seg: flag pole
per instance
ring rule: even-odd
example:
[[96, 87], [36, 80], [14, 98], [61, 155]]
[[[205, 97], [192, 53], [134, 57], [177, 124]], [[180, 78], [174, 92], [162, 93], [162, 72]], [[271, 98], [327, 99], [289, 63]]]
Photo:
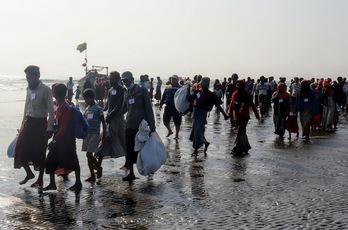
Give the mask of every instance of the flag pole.
[[85, 68], [86, 76], [88, 71], [87, 61], [88, 63], [87, 56], [87, 49], [86, 47], [85, 54], [85, 64], [86, 64]]

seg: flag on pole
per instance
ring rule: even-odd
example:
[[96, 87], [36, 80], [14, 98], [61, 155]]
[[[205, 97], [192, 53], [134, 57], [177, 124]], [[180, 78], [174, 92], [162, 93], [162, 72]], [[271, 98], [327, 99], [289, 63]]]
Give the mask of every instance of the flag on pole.
[[87, 49], [87, 43], [86, 42], [81, 44], [80, 43], [77, 47], [77, 50], [81, 52], [80, 53]]

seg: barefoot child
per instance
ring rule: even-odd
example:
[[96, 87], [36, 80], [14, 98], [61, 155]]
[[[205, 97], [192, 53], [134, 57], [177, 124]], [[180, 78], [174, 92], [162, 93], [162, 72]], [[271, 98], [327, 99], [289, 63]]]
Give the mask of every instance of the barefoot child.
[[73, 112], [71, 107], [67, 103], [65, 99], [67, 88], [64, 84], [57, 84], [54, 88], [54, 94], [57, 101], [57, 128], [52, 141], [49, 145], [49, 153], [47, 154], [46, 167], [46, 173], [50, 175], [50, 182], [48, 186], [43, 189], [44, 191], [49, 190], [55, 190], [57, 189], [55, 181], [55, 173], [57, 169], [62, 168], [69, 170], [71, 170], [75, 172], [76, 181], [74, 185], [67, 190], [74, 191], [80, 191], [82, 187], [82, 184], [80, 180], [80, 167], [77, 154], [76, 153], [76, 142], [75, 135], [71, 129], [73, 120]]
[[103, 132], [103, 141], [106, 136], [106, 126], [104, 118], [103, 109], [95, 103], [95, 95], [93, 89], [85, 89], [82, 95], [85, 101], [88, 106], [84, 112], [84, 116], [87, 121], [89, 125], [88, 135], [83, 141], [82, 147], [82, 151], [86, 151], [87, 161], [88, 159], [88, 165], [91, 175], [91, 176], [84, 181], [95, 182], [96, 178], [94, 172], [94, 168], [98, 169], [97, 170], [97, 178], [100, 178], [102, 175], [102, 168], [95, 157], [92, 155], [98, 150], [98, 146], [100, 142], [100, 125], [102, 122]]

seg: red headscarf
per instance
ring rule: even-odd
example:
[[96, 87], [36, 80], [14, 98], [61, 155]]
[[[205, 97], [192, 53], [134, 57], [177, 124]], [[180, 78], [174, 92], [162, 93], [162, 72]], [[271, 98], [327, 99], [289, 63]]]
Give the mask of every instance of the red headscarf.
[[286, 92], [285, 85], [283, 82], [279, 82], [281, 83], [278, 83], [277, 87], [277, 91], [273, 93], [274, 98], [275, 97], [277, 96], [277, 98], [285, 100], [289, 98], [290, 96], [288, 92]]
[[323, 89], [327, 94], [330, 98], [331, 97], [333, 96], [333, 90], [332, 86], [330, 82], [330, 79], [325, 79], [323, 82]]

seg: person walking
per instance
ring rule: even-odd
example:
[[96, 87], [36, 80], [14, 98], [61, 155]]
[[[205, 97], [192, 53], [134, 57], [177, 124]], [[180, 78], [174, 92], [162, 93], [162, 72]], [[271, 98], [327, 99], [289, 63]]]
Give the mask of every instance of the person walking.
[[161, 92], [162, 82], [161, 78], [158, 76], [157, 78], [157, 82], [155, 94], [155, 99], [156, 99], [158, 104], [160, 103], [162, 94]]
[[294, 112], [300, 114], [300, 120], [302, 128], [302, 135], [304, 138], [304, 142], [307, 142], [306, 143], [310, 141], [309, 134], [310, 136], [310, 126], [313, 116], [313, 115], [318, 113], [318, 104], [315, 93], [310, 87], [310, 83], [306, 80], [302, 80], [301, 83], [301, 88], [300, 90], [298, 99], [296, 100], [295, 105]]
[[[113, 70], [110, 74], [110, 83], [111, 87], [108, 92], [107, 105], [105, 109], [108, 111], [105, 119], [108, 126], [108, 139], [111, 143], [112, 149], [110, 157], [114, 157], [125, 156], [126, 154], [125, 126], [124, 115], [127, 109], [123, 107], [124, 102], [124, 98], [126, 90], [120, 83], [121, 78], [119, 72]], [[101, 166], [104, 155], [98, 156], [98, 160]], [[128, 169], [128, 165], [126, 161], [125, 164], [120, 169]]]
[[154, 84], [153, 86], [154, 82], [153, 84], [154, 79], [152, 78], [150, 78], [150, 83], [149, 81], [150, 86], [149, 93], [151, 101], [153, 101], [153, 100], [154, 94], [153, 96], [154, 88]]
[[280, 82], [277, 86], [277, 90], [273, 93], [271, 100], [273, 103], [273, 119], [275, 130], [275, 134], [279, 135], [279, 138], [282, 139], [284, 138], [286, 119], [288, 116], [290, 112], [290, 96], [288, 92], [286, 92], [284, 83]]
[[75, 95], [76, 104], [77, 108], [79, 106], [78, 103], [79, 98], [81, 94], [81, 91], [79, 86], [77, 86], [75, 92], [74, 91]]
[[246, 128], [250, 117], [250, 107], [251, 107], [257, 119], [260, 120], [260, 116], [258, 111], [253, 101], [252, 95], [245, 91], [245, 82], [242, 80], [238, 80], [236, 85], [238, 90], [233, 93], [230, 104], [228, 114], [234, 117], [236, 124], [237, 132], [237, 136], [235, 141], [235, 145], [233, 148], [231, 153], [236, 156], [242, 156], [247, 155], [249, 150], [251, 149], [246, 132]]
[[[205, 132], [205, 126], [207, 123], [207, 117], [208, 113], [212, 110], [214, 104], [218, 110], [224, 115], [226, 120], [228, 119], [228, 115], [225, 112], [221, 106], [218, 97], [214, 93], [209, 90], [210, 78], [204, 76], [199, 83], [199, 87], [196, 91], [195, 89], [193, 94], [189, 96], [188, 100], [193, 104], [193, 123], [190, 136], [190, 139], [193, 143], [194, 152], [193, 152], [192, 156], [198, 156], [198, 149], [204, 145], [204, 153], [206, 153], [208, 148], [210, 144], [206, 139], [204, 134]], [[188, 87], [188, 92], [190, 92], [190, 87]]]
[[173, 132], [171, 128], [170, 123], [171, 118], [173, 118], [174, 123], [176, 132], [175, 136], [175, 140], [179, 138], [179, 133], [182, 120], [182, 117], [178, 111], [175, 107], [174, 102], [174, 96], [177, 90], [181, 87], [179, 84], [179, 78], [176, 74], [171, 77], [171, 86], [167, 87], [164, 91], [162, 97], [159, 108], [161, 110], [164, 103], [166, 105], [164, 110], [163, 117], [163, 122], [168, 131], [168, 133], [166, 137], [168, 137], [173, 134]]
[[331, 82], [329, 79], [325, 79], [323, 82], [322, 98], [323, 108], [321, 122], [321, 126], [322, 130], [328, 132], [332, 132], [333, 130], [333, 121], [335, 109], [336, 109], [334, 99], [334, 89], [331, 84]]
[[43, 187], [43, 191], [56, 190], [57, 188], [55, 180], [55, 173], [58, 169], [65, 168], [63, 169], [74, 171], [76, 180], [74, 185], [68, 188], [68, 190], [76, 192], [81, 191], [82, 185], [80, 178], [80, 167], [78, 157], [76, 151], [76, 140], [72, 128], [74, 120], [73, 117], [73, 107], [72, 109], [65, 99], [67, 87], [63, 84], [57, 84], [54, 88], [54, 94], [58, 103], [57, 114], [57, 118], [58, 122], [57, 129], [54, 135], [53, 140], [49, 145], [49, 151], [47, 155], [46, 166], [46, 173], [50, 175], [50, 181], [49, 185], [44, 188]]
[[260, 111], [261, 117], [267, 117], [269, 114], [270, 101], [268, 96], [270, 92], [270, 88], [269, 84], [266, 83], [266, 78], [263, 76], [261, 76], [260, 78], [260, 82], [261, 83], [257, 84], [256, 89], [258, 96], [258, 100]]
[[82, 145], [82, 151], [86, 151], [87, 160], [91, 176], [84, 181], [95, 182], [96, 180], [94, 169], [97, 169], [97, 178], [101, 178], [103, 169], [97, 160], [93, 155], [93, 153], [97, 152], [100, 141], [100, 127], [102, 123], [102, 139], [104, 143], [106, 136], [106, 126], [104, 118], [103, 109], [97, 104], [96, 104], [94, 91], [91, 89], [86, 89], [83, 93], [83, 97], [85, 102], [88, 106], [84, 113], [84, 117], [88, 123], [89, 127], [87, 137], [84, 138]]
[[21, 185], [26, 183], [31, 179], [36, 178], [29, 166], [29, 162], [32, 162], [34, 169], [39, 171], [39, 175], [37, 181], [31, 185], [31, 187], [42, 186], [43, 184], [43, 178], [46, 156], [46, 149], [48, 141], [52, 136], [54, 129], [54, 112], [52, 94], [51, 89], [40, 80], [40, 69], [38, 66], [30, 65], [24, 70], [28, 84], [26, 91], [26, 97], [24, 109], [24, 114], [15, 150], [14, 163], [14, 168], [18, 169], [22, 167], [26, 170], [26, 177], [18, 183]]
[[69, 77], [69, 80], [66, 85], [67, 87], [67, 96], [69, 101], [72, 102], [72, 98], [74, 94], [73, 90], [74, 84], [72, 80], [74, 79], [71, 77]]
[[142, 87], [134, 83], [134, 79], [133, 75], [129, 70], [123, 73], [121, 78], [127, 90], [125, 94], [125, 98], [124, 105], [127, 109], [126, 124], [125, 139], [126, 137], [126, 160], [128, 164], [129, 172], [127, 176], [123, 178], [122, 177], [123, 181], [132, 181], [135, 179], [134, 168], [134, 164], [136, 164], [138, 152], [134, 151], [135, 141], [135, 137], [138, 131], [139, 125], [143, 120], [147, 121], [150, 128], [151, 132], [155, 132], [156, 129], [155, 124], [155, 120], [151, 102], [148, 91], [145, 87]]

